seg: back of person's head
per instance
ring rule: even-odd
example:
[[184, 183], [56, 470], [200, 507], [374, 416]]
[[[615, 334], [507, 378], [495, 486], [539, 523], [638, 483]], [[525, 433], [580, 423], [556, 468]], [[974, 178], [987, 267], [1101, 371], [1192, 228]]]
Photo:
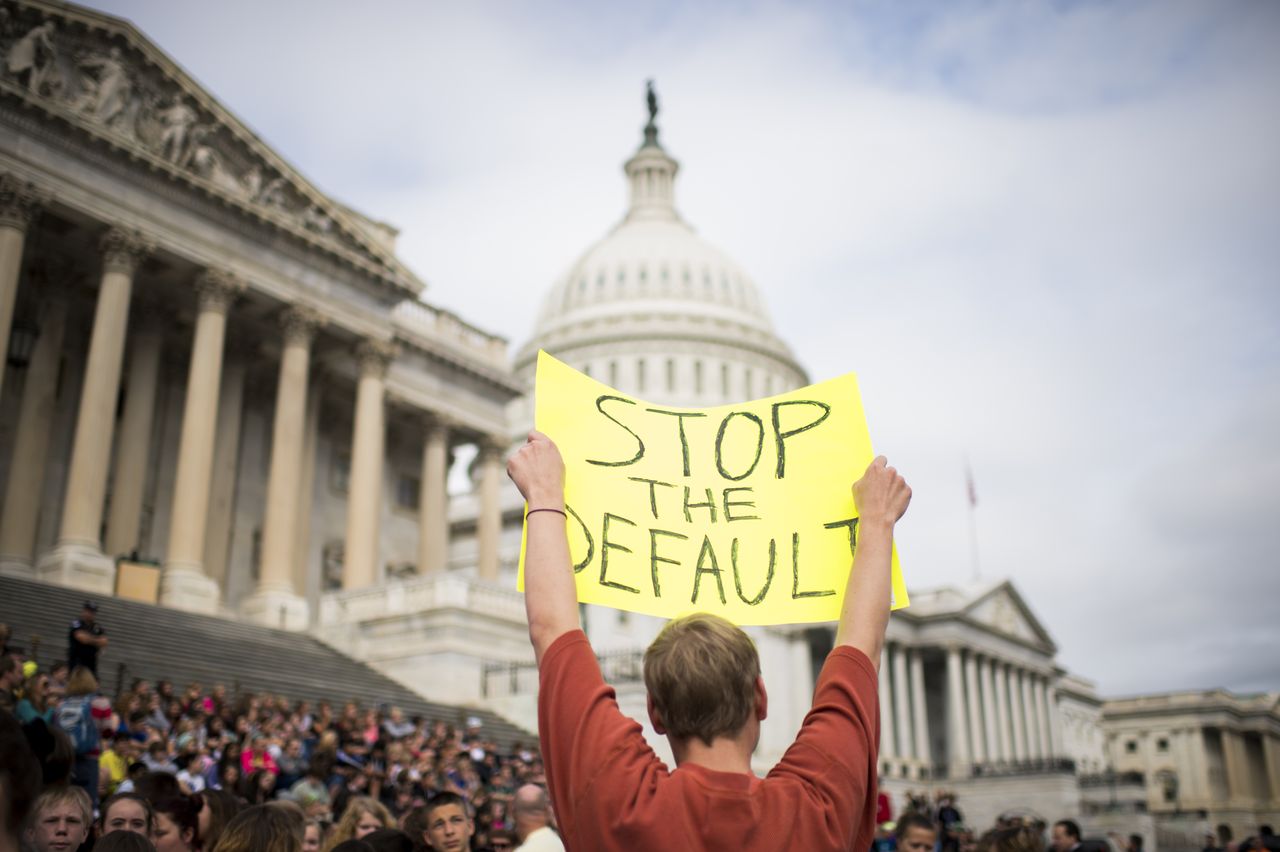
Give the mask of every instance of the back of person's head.
[[0, 657], [0, 680], [18, 670], [19, 664], [13, 657], [6, 654]]
[[67, 696], [79, 696], [95, 693], [98, 689], [98, 683], [96, 677], [87, 667], [77, 666], [72, 670], [64, 691]]
[[42, 782], [41, 766], [29, 745], [26, 737], [16, 718], [6, 712], [0, 711], [0, 838], [15, 844], [34, 801], [39, 794]]
[[1217, 834], [1220, 842], [1224, 847], [1233, 840], [1233, 832], [1228, 824], [1223, 823], [1218, 825], [1216, 828]]
[[518, 848], [519, 844], [519, 839], [515, 832], [505, 829], [495, 829], [490, 832], [490, 845], [494, 852], [509, 852]]
[[148, 836], [130, 831], [115, 831], [101, 837], [95, 841], [92, 848], [94, 852], [156, 852], [156, 848]]
[[716, 737], [738, 735], [756, 710], [756, 683], [761, 673], [757, 649], [745, 632], [721, 617], [705, 613], [697, 613], [668, 622], [644, 654], [643, 676], [655, 717], [653, 721], [668, 735], [677, 739], [697, 738], [709, 746]]
[[349, 839], [334, 845], [329, 852], [374, 852], [373, 847], [363, 840]]
[[361, 840], [377, 852], [414, 852], [415, 844], [406, 832], [396, 829], [384, 828], [367, 835]]
[[1262, 824], [1259, 828], [1259, 835], [1262, 837], [1270, 837], [1274, 836], [1274, 832], [1273, 827], [1269, 824]]
[[203, 800], [203, 810], [208, 811], [200, 830], [202, 843], [206, 849], [213, 849], [218, 842], [225, 827], [245, 806], [241, 799], [229, 791], [221, 789], [211, 790], [206, 789], [201, 795]]
[[210, 852], [301, 852], [303, 840], [304, 821], [300, 810], [279, 807], [271, 804], [252, 805], [239, 813], [224, 827], [216, 846]]
[[1043, 835], [1030, 826], [1022, 825], [988, 831], [977, 841], [976, 852], [1044, 852], [1045, 847]]
[[371, 816], [384, 827], [394, 827], [394, 822], [387, 808], [380, 801], [368, 796], [351, 796], [347, 801], [331, 838], [334, 843], [355, 838], [361, 818], [367, 815]]
[[161, 800], [183, 795], [184, 791], [174, 774], [167, 772], [148, 771], [135, 781], [134, 788], [135, 792], [152, 802], [153, 804]]
[[1128, 838], [1131, 849], [1138, 850], [1143, 849], [1143, 843], [1144, 843], [1142, 835], [1138, 834], [1130, 834]]
[[524, 824], [536, 826], [550, 824], [550, 804], [546, 789], [534, 784], [527, 784], [517, 789], [512, 802], [512, 814], [518, 825]]
[[[164, 825], [164, 820], [172, 824], [172, 829], [185, 842], [195, 849], [201, 848], [201, 839], [199, 833], [199, 814], [203, 807], [203, 796], [199, 794], [187, 794], [179, 789], [178, 792], [154, 797], [149, 797], [156, 815], [157, 837], [158, 842], [160, 832], [169, 830], [169, 826]], [[149, 773], [149, 775], [162, 775], [166, 773]]]
[[1064, 833], [1070, 838], [1078, 842], [1081, 837], [1081, 831], [1079, 825], [1074, 820], [1068, 819], [1063, 819], [1053, 824], [1057, 827], [1061, 827]]

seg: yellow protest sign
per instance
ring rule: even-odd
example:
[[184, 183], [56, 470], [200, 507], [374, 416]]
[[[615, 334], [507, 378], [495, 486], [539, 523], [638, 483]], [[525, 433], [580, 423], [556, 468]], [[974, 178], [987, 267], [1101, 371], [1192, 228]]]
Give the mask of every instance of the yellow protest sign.
[[[856, 541], [857, 519], [850, 488], [874, 458], [855, 376], [851, 374], [777, 396], [716, 408], [680, 409], [654, 405], [618, 392], [540, 351], [535, 386], [535, 426], [557, 443], [565, 462], [566, 523], [579, 601], [667, 618], [694, 611], [714, 612], [742, 625], [811, 623], [838, 619]], [[893, 608], [906, 607], [908, 600], [895, 549], [892, 568]], [[522, 545], [518, 583], [523, 591], [524, 554]]]

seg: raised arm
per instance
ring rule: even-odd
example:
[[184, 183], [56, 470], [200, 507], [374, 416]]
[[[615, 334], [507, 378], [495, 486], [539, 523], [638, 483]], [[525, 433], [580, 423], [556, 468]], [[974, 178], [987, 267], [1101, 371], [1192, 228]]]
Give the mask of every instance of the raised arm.
[[856, 548], [836, 637], [836, 645], [850, 645], [864, 652], [878, 670], [890, 608], [891, 578], [891, 558], [894, 526], [905, 512], [911, 498], [911, 490], [898, 472], [881, 456], [873, 461], [861, 479], [853, 485], [853, 494], [859, 518], [856, 537]]
[[[524, 577], [526, 610], [531, 640], [539, 665], [545, 652], [558, 637], [580, 627], [576, 589], [570, 560], [564, 512], [564, 464], [557, 447], [546, 435], [533, 430], [524, 446], [508, 461], [507, 472], [526, 501], [528, 511]], [[538, 509], [553, 509], [557, 511], [534, 512]]]

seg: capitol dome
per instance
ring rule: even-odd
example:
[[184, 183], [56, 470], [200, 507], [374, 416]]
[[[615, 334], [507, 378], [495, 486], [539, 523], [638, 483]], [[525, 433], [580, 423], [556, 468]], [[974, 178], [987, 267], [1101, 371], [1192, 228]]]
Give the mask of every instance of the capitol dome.
[[630, 185], [630, 206], [624, 218], [609, 234], [586, 250], [546, 296], [532, 337], [516, 355], [515, 370], [531, 386], [538, 349], [544, 349], [574, 367], [626, 393], [661, 404], [685, 407], [705, 407], [771, 395], [807, 385], [807, 377], [786, 344], [777, 336], [754, 283], [731, 258], [701, 238], [676, 210], [673, 190], [679, 164], [659, 145], [653, 101], [641, 148], [623, 166]]

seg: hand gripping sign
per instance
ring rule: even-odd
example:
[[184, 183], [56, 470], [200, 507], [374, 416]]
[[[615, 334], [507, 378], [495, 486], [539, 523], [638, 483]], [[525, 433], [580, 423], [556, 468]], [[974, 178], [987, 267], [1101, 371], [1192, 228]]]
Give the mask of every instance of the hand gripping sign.
[[[857, 518], [850, 488], [874, 457], [854, 373], [766, 399], [706, 409], [681, 409], [655, 405], [621, 394], [540, 351], [535, 388], [535, 426], [557, 443], [565, 462], [566, 523], [579, 601], [664, 617], [699, 611], [713, 612], [741, 625], [812, 623], [837, 620], [857, 540]], [[905, 607], [908, 600], [895, 549], [892, 562], [893, 609]], [[524, 554], [522, 545], [518, 584], [523, 591]]]

